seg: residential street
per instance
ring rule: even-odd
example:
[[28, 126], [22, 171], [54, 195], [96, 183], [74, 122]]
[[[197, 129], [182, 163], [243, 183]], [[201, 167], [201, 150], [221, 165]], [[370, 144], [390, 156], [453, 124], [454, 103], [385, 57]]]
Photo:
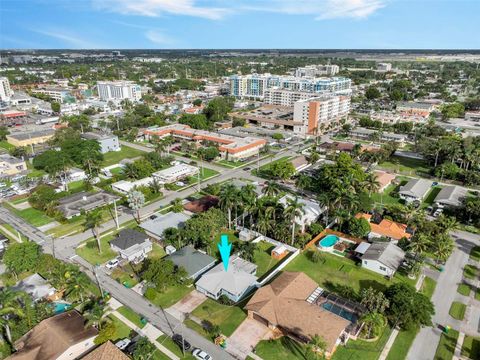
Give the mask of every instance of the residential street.
[[[480, 244], [480, 236], [462, 231], [456, 231], [451, 233], [456, 241], [456, 248], [446, 264], [444, 270], [438, 277], [436, 288], [431, 300], [435, 306], [435, 314], [433, 318], [434, 327], [426, 327], [421, 329], [414, 341], [407, 356], [407, 360], [433, 360], [442, 331], [437, 326], [439, 325], [444, 326], [449, 325], [453, 328], [459, 330], [460, 322], [451, 318], [449, 314], [449, 310], [452, 303], [458, 295], [456, 291], [458, 285], [462, 279], [463, 268], [468, 261], [470, 250], [475, 246]], [[476, 325], [478, 330], [478, 322]]]

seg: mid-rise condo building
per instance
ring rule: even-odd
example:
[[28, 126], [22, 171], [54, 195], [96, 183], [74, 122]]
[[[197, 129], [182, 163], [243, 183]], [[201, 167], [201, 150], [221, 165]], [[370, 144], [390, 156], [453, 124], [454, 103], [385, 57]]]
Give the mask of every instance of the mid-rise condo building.
[[122, 100], [127, 99], [133, 101], [139, 101], [141, 98], [141, 90], [140, 86], [130, 81], [98, 81], [97, 84], [98, 93], [101, 100], [107, 101], [110, 100]]

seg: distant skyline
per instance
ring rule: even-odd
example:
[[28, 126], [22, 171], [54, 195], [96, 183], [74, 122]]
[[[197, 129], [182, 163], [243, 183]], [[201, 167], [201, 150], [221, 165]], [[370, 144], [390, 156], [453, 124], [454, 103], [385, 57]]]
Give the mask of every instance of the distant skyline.
[[116, 49], [188, 49], [235, 48], [249, 49], [272, 48], [333, 49], [480, 49], [480, 1], [473, 0], [205, 0], [0, 0], [0, 48], [5, 49]]

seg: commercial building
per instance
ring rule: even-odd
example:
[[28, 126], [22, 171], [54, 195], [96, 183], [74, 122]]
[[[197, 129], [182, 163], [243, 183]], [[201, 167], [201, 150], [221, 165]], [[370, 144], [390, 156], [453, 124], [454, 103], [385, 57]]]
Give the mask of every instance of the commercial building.
[[122, 100], [127, 99], [133, 101], [139, 101], [141, 98], [141, 89], [139, 85], [131, 81], [98, 81], [97, 84], [98, 93], [101, 100]]
[[198, 167], [182, 163], [181, 164], [175, 165], [169, 168], [162, 170], [156, 172], [152, 174], [152, 177], [162, 184], [169, 184], [188, 177], [191, 176], [197, 175], [199, 171]]
[[387, 72], [392, 70], [392, 64], [390, 63], [377, 63], [377, 70], [383, 72]]
[[308, 65], [304, 67], [300, 67], [295, 70], [295, 77], [311, 77], [328, 76], [332, 76], [336, 75], [339, 71], [339, 66], [337, 65], [325, 64], [327, 65]]
[[408, 115], [421, 116], [427, 118], [434, 109], [435, 105], [431, 103], [423, 102], [419, 102], [409, 101], [407, 102], [399, 102], [396, 107], [396, 110], [404, 115]]
[[28, 132], [18, 132], [12, 133], [6, 136], [7, 141], [8, 143], [17, 147], [35, 145], [44, 143], [51, 139], [54, 135], [55, 131], [52, 129], [43, 129], [45, 130], [40, 130]]
[[157, 136], [161, 138], [168, 136], [172, 136], [177, 139], [184, 140], [188, 140], [196, 142], [198, 146], [201, 146], [201, 142], [206, 141], [216, 143], [222, 157], [231, 160], [239, 160], [257, 155], [261, 148], [263, 148], [267, 142], [266, 140], [253, 137], [245, 137], [243, 138], [202, 130], [191, 129], [188, 125], [177, 124], [160, 127], [154, 127], [146, 129], [143, 133], [145, 138], [149, 139], [153, 136]]
[[139, 187], [146, 187], [150, 186], [153, 182], [154, 181], [153, 177], [149, 177], [141, 179], [135, 181], [121, 180], [112, 184], [111, 186], [112, 190], [125, 195], [129, 193], [132, 190]]
[[0, 77], [0, 101], [5, 102], [9, 102], [11, 97], [13, 96], [13, 92], [10, 86], [10, 84], [8, 78], [4, 77]]
[[111, 151], [120, 151], [121, 149], [118, 138], [116, 135], [109, 135], [99, 134], [91, 132], [87, 132], [87, 133], [82, 134], [82, 138], [90, 140], [96, 140], [99, 144], [101, 149], [101, 153], [104, 154]]
[[45, 87], [47, 88], [34, 89], [32, 92], [34, 94], [42, 94], [47, 96], [59, 103], [74, 102], [75, 98], [71, 95], [69, 90], [64, 88]]
[[303, 136], [323, 133], [324, 131], [341, 125], [340, 119], [346, 119], [350, 110], [350, 96], [344, 96], [326, 95], [318, 97], [312, 98], [295, 102], [294, 106], [293, 121], [302, 124], [300, 125], [294, 125], [294, 131], [295, 133]]
[[0, 154], [0, 177], [5, 176], [11, 176], [16, 175], [22, 172], [27, 170], [27, 166], [25, 160], [16, 158], [7, 154]]
[[379, 141], [390, 142], [397, 142], [402, 147], [406, 141], [408, 136], [404, 134], [398, 134], [379, 131], [377, 130], [364, 128], [360, 127], [357, 127], [349, 131], [349, 135], [352, 137], [366, 140], [370, 140], [375, 141], [377, 136]]
[[313, 78], [289, 76], [284, 76], [274, 75], [266, 73], [267, 74], [234, 75], [230, 77], [230, 95], [242, 98], [242, 97], [263, 99], [266, 90], [274, 88], [283, 89], [287, 89], [295, 91], [304, 91], [312, 93], [332, 92], [335, 93], [350, 93], [351, 89], [351, 79], [341, 77], [319, 78]]
[[299, 101], [306, 100], [310, 99], [315, 96], [315, 95], [310, 92], [300, 91], [294, 91], [286, 89], [273, 88], [265, 91], [264, 96], [264, 100], [263, 98], [264, 103], [272, 105], [278, 105], [288, 107], [293, 107], [296, 102]]

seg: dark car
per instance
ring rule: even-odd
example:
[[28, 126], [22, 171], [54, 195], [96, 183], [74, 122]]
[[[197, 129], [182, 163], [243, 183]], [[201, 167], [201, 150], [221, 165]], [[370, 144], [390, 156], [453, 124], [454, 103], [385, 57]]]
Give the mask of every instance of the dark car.
[[185, 351], [189, 351], [191, 348], [191, 344], [186, 340], [179, 334], [174, 334], [172, 337], [172, 339], [181, 349], [183, 345], [183, 350]]

